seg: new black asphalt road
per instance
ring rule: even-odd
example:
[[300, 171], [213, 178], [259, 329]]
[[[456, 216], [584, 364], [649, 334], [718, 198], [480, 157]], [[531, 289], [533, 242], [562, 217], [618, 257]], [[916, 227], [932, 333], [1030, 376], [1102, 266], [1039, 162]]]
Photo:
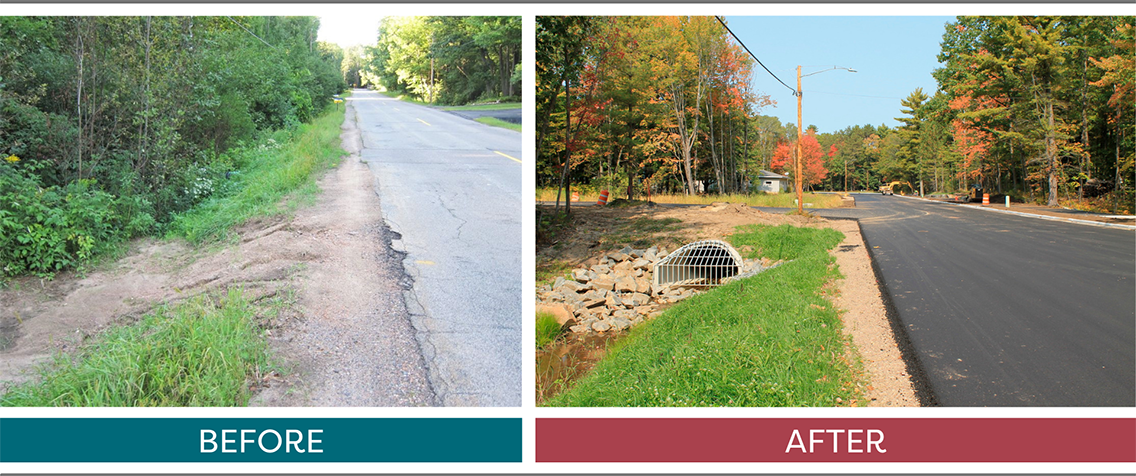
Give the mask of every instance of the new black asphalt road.
[[355, 108], [363, 142], [361, 157], [374, 173], [385, 222], [402, 237], [391, 245], [406, 254], [403, 264], [414, 285], [405, 295], [439, 404], [449, 406], [521, 406], [521, 135], [517, 132], [491, 127], [441, 111], [404, 102], [369, 91], [355, 90], [349, 99]]
[[862, 230], [892, 302], [938, 404], [947, 406], [1136, 406], [1136, 231], [1022, 217], [911, 198], [858, 194], [856, 209], [825, 214], [859, 217]]

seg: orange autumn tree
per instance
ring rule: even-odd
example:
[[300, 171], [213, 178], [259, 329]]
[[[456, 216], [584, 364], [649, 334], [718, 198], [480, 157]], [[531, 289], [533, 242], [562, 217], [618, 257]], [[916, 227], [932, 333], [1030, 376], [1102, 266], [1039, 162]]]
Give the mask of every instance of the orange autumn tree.
[[[828, 171], [825, 165], [825, 156], [814, 131], [810, 130], [804, 137], [801, 145], [804, 158], [802, 162], [802, 168], [803, 186], [810, 188], [814, 185], [820, 184], [827, 176]], [[776, 147], [771, 164], [773, 170], [792, 177], [796, 156], [797, 145], [781, 141]], [[835, 146], [830, 150], [835, 154]]]

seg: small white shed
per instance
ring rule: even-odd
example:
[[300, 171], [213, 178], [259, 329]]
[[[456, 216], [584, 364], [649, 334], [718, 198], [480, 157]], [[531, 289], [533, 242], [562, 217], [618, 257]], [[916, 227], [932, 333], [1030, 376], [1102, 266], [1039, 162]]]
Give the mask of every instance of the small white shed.
[[758, 190], [768, 193], [780, 193], [791, 189], [791, 179], [787, 176], [764, 170], [760, 170], [757, 178]]

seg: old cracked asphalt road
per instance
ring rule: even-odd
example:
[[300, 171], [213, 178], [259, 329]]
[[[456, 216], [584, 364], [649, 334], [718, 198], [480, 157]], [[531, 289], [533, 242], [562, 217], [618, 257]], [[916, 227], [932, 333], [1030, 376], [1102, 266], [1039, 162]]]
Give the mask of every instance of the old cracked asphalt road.
[[349, 100], [353, 102], [363, 140], [361, 156], [375, 176], [385, 222], [402, 237], [392, 245], [406, 254], [403, 264], [414, 285], [406, 294], [408, 306], [428, 368], [430, 382], [441, 406], [521, 406], [521, 134], [488, 126], [441, 111], [393, 99], [371, 91], [355, 90]]
[[861, 228], [898, 314], [939, 405], [949, 406], [1135, 406], [1136, 397], [1136, 234], [1132, 231], [1016, 216], [906, 198], [861, 194], [854, 210], [832, 210], [820, 214], [860, 217]]

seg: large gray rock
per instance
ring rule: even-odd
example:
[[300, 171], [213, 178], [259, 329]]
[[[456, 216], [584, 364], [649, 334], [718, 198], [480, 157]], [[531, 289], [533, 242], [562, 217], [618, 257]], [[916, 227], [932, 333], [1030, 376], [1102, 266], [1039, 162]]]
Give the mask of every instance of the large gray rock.
[[605, 332], [611, 329], [612, 325], [605, 321], [596, 321], [591, 324], [592, 329], [597, 332]]
[[582, 308], [593, 309], [600, 307], [606, 307], [606, 303], [605, 300], [593, 299], [586, 300], [582, 302]]
[[630, 302], [635, 306], [643, 306], [650, 302], [650, 298], [648, 295], [641, 293], [636, 292], [630, 295]]
[[582, 283], [586, 283], [591, 280], [587, 269], [579, 268], [572, 271], [573, 278], [577, 281]]
[[564, 292], [580, 292], [584, 286], [580, 283], [575, 281], [565, 280], [563, 284], [557, 288]]
[[600, 275], [589, 283], [596, 289], [609, 290], [609, 291], [615, 289], [616, 280], [608, 275]]
[[610, 320], [613, 329], [617, 331], [621, 331], [630, 327], [631, 325], [631, 320], [621, 317], [615, 317]]
[[582, 297], [574, 291], [563, 290], [558, 293], [561, 297], [561, 300], [569, 304], [579, 303], [582, 299]]
[[582, 299], [591, 300], [605, 300], [607, 295], [610, 291], [602, 290], [590, 290], [582, 295]]
[[637, 288], [636, 282], [634, 278], [629, 276], [625, 276], [616, 280], [614, 289], [618, 292], [635, 292]]
[[612, 308], [623, 307], [624, 303], [620, 296], [615, 293], [608, 293], [605, 303], [607, 307]]
[[615, 318], [620, 318], [625, 319], [629, 321], [636, 317], [636, 313], [633, 310], [625, 309], [614, 310], [611, 315]]
[[632, 267], [636, 269], [642, 269], [644, 270], [649, 268], [652, 263], [648, 260], [643, 258], [639, 258], [632, 262]]
[[557, 289], [561, 288], [566, 281], [563, 277], [558, 276], [555, 280], [552, 286], [552, 289]]
[[621, 251], [617, 252], [614, 252], [607, 255], [607, 257], [610, 261], [617, 262], [621, 262], [628, 259], [630, 257], [625, 253]]
[[649, 293], [651, 286], [651, 281], [643, 277], [637, 277], [635, 280], [635, 292], [640, 293]]

